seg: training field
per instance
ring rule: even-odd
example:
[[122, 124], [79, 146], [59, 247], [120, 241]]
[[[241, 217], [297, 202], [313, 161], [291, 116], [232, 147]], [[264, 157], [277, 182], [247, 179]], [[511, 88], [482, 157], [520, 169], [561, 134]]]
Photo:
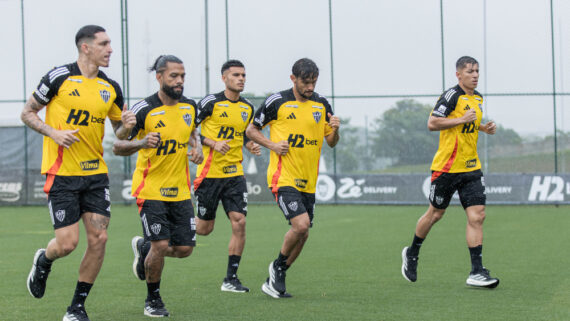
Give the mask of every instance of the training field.
[[[268, 205], [249, 207], [246, 249], [240, 266], [239, 277], [252, 292], [244, 294], [220, 292], [220, 284], [225, 275], [230, 225], [220, 210], [216, 229], [209, 237], [198, 237], [194, 254], [184, 259], [167, 258], [163, 275], [161, 293], [173, 320], [570, 320], [570, 232], [570, 208], [549, 206], [489, 206], [487, 210], [483, 263], [502, 281], [495, 290], [469, 288], [464, 284], [470, 268], [468, 251], [465, 244], [465, 215], [460, 207], [450, 207], [443, 220], [436, 225], [424, 244], [420, 257], [417, 283], [408, 283], [400, 274], [402, 248], [411, 242], [415, 223], [426, 207], [408, 206], [317, 206], [315, 223], [304, 251], [287, 275], [287, 288], [294, 298], [277, 300], [263, 294], [259, 288], [267, 275], [267, 264], [277, 255], [284, 234], [288, 227], [277, 207]], [[82, 228], [79, 248], [70, 256], [55, 262], [44, 298], [35, 300], [28, 294], [25, 284], [36, 248], [44, 247], [53, 234], [46, 207], [0, 207], [0, 239], [2, 246], [0, 281], [0, 320], [61, 320], [71, 299], [77, 278], [77, 269], [85, 245], [84, 232]], [[132, 274], [131, 238], [141, 230], [136, 207], [114, 205], [105, 260], [101, 273], [86, 303], [91, 320], [149, 320], [142, 314], [147, 287]]]

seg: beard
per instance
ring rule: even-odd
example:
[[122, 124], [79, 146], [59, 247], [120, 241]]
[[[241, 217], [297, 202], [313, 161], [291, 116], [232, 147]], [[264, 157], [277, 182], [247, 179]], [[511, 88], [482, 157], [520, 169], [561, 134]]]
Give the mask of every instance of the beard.
[[182, 97], [184, 87], [182, 86], [179, 87], [181, 88], [180, 92], [175, 91], [174, 88], [176, 87], [172, 87], [165, 85], [163, 85], [161, 89], [167, 96], [173, 99], [178, 100]]
[[312, 90], [311, 92], [305, 91], [306, 92], [301, 92], [301, 91], [297, 89], [297, 93], [302, 97], [306, 99], [310, 99], [312, 96], [313, 94]]

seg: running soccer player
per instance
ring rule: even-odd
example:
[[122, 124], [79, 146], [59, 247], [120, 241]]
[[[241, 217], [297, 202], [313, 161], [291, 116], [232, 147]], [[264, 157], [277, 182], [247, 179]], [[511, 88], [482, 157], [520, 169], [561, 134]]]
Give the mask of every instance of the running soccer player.
[[[185, 258], [191, 254], [196, 243], [194, 213], [190, 191], [190, 176], [188, 158], [198, 165], [203, 159], [199, 138], [195, 129], [196, 105], [194, 101], [183, 96], [185, 70], [182, 60], [169, 54], [157, 58], [150, 71], [155, 71], [160, 88], [158, 92], [132, 105], [132, 111], [136, 116], [136, 124], [127, 140], [115, 141], [113, 148], [115, 154], [125, 156], [138, 152], [137, 162], [132, 181], [132, 194], [137, 200], [144, 238], [136, 235], [131, 242], [134, 254], [133, 271], [136, 277], [141, 280], [146, 280], [147, 290], [144, 311], [144, 315], [152, 317], [165, 317], [169, 315], [160, 295], [160, 285], [165, 257]], [[188, 144], [193, 148], [188, 153]]]
[[[137, 120], [131, 111], [122, 111], [123, 97], [119, 85], [104, 74], [99, 67], [108, 67], [112, 51], [110, 38], [101, 26], [88, 25], [81, 28], [74, 37], [79, 56], [76, 62], [55, 68], [45, 75], [23, 109], [21, 119], [27, 126], [44, 135], [41, 173], [47, 175], [44, 190], [48, 196], [48, 207], [56, 236], [44, 248], [37, 250], [33, 260], [33, 265], [27, 280], [27, 287], [33, 297], [42, 298], [45, 292], [47, 280], [53, 261], [68, 255], [76, 248], [79, 241], [79, 219], [83, 220], [87, 237], [87, 247], [79, 268], [79, 277], [73, 298], [63, 320], [89, 320], [84, 305], [103, 263], [110, 215], [110, 201], [108, 169], [103, 158], [103, 139], [106, 118], [110, 119], [118, 139], [125, 139]], [[45, 122], [40, 119], [37, 113], [47, 105]]]
[[[331, 148], [338, 143], [340, 120], [334, 115], [326, 98], [313, 91], [319, 75], [319, 69], [313, 61], [304, 57], [294, 63], [290, 78], [294, 87], [269, 96], [255, 114], [253, 123], [248, 126], [246, 133], [251, 140], [271, 150], [267, 174], [267, 183], [275, 197], [279, 207], [291, 226], [286, 234], [280, 251], [276, 259], [269, 264], [269, 276], [262, 286], [262, 291], [275, 299], [292, 297], [286, 290], [285, 278], [287, 270], [299, 256], [309, 236], [309, 229], [313, 224], [315, 199], [315, 190], [318, 172], [318, 166], [324, 139]], [[270, 126], [270, 138], [266, 138], [260, 130], [266, 126]]]
[[457, 190], [462, 205], [467, 216], [466, 239], [470, 254], [472, 269], [465, 283], [469, 286], [495, 288], [499, 283], [499, 279], [490, 276], [489, 271], [482, 265], [483, 222], [485, 218], [485, 209], [486, 199], [484, 179], [477, 151], [477, 144], [479, 131], [492, 135], [496, 133], [496, 124], [491, 121], [482, 125], [482, 95], [476, 91], [479, 75], [479, 64], [473, 57], [463, 56], [456, 63], [456, 74], [459, 84], [444, 92], [439, 98], [428, 120], [428, 130], [433, 131], [440, 131], [439, 146], [431, 166], [432, 175], [429, 199], [430, 205], [424, 215], [418, 220], [411, 246], [403, 248], [401, 273], [407, 281], [413, 282], [417, 281], [417, 266], [420, 247], [434, 224], [441, 219], [453, 195]]
[[[245, 139], [245, 131], [252, 118], [254, 110], [252, 104], [239, 94], [244, 90], [246, 76], [244, 64], [237, 60], [228, 60], [221, 68], [222, 80], [225, 84], [225, 90], [219, 93], [207, 96], [200, 101], [196, 123], [201, 125], [201, 134], [203, 150], [206, 160], [198, 168], [194, 183], [197, 211], [198, 209], [196, 233], [200, 235], [208, 235], [213, 231], [218, 204], [221, 200], [227, 216], [231, 222], [232, 232], [228, 248], [229, 253], [226, 276], [221, 284], [221, 290], [231, 292], [249, 292], [249, 288], [245, 287], [237, 276], [237, 272], [246, 241], [247, 188], [242, 165], [243, 155], [242, 151]], [[252, 154], [260, 155], [261, 151], [259, 145], [249, 140], [245, 145]]]

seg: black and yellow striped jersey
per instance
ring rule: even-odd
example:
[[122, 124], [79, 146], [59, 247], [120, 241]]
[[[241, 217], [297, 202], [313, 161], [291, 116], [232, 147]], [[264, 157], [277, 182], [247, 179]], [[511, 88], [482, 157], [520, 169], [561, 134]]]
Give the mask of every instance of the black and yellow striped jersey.
[[38, 102], [46, 107], [45, 123], [55, 129], [60, 130], [79, 130], [75, 135], [80, 141], [72, 144], [69, 149], [60, 146], [50, 138], [44, 135], [41, 173], [65, 176], [83, 176], [107, 173], [108, 169], [103, 157], [103, 148], [102, 143], [105, 127], [105, 121], [107, 117], [120, 122], [123, 105], [123, 97], [119, 85], [100, 70], [96, 78], [90, 79], [82, 75], [77, 63], [72, 63], [54, 68], [43, 77], [33, 95]]
[[228, 99], [223, 92], [207, 96], [198, 103], [198, 114], [196, 120], [196, 126], [200, 125], [201, 135], [212, 140], [217, 141], [229, 140], [230, 150], [224, 155], [215, 151], [207, 145], [203, 144], [203, 154], [206, 159], [198, 167], [194, 186], [196, 190], [205, 177], [212, 178], [220, 178], [244, 175], [242, 163], [243, 157], [243, 147], [245, 135], [245, 131], [253, 116], [254, 110], [253, 106], [247, 99], [240, 97], [238, 101], [232, 101]]
[[279, 187], [288, 186], [293, 187], [302, 192], [315, 193], [321, 150], [324, 138], [334, 131], [328, 124], [328, 113], [333, 114], [331, 107], [326, 98], [315, 93], [305, 102], [296, 101], [292, 88], [269, 96], [255, 114], [253, 124], [258, 127], [270, 126], [270, 140], [274, 142], [289, 141], [289, 152], [284, 156], [278, 155], [274, 152], [270, 151], [270, 161], [267, 171], [267, 184], [275, 194]]
[[189, 140], [192, 132], [195, 128], [196, 104], [193, 100], [183, 97], [179, 100], [178, 104], [171, 106], [164, 105], [159, 98], [158, 93], [136, 103], [131, 109], [135, 113], [137, 122], [128, 139], [143, 139], [149, 132], [156, 132], [160, 134], [160, 142], [158, 148], [139, 149], [137, 159], [136, 168], [133, 174], [132, 185], [132, 195], [137, 198], [146, 200], [179, 201], [191, 198], [190, 189], [191, 184], [188, 160], [187, 156]]
[[481, 123], [483, 112], [482, 108], [483, 98], [479, 92], [475, 91], [473, 95], [467, 95], [459, 85], [445, 91], [439, 98], [430, 115], [437, 117], [458, 118], [463, 116], [467, 110], [474, 109], [476, 112], [477, 120], [473, 122], [459, 125], [451, 128], [440, 131], [439, 146], [432, 163], [431, 170], [437, 172], [445, 172], [454, 173], [475, 171], [481, 168], [480, 162], [477, 151], [477, 143], [480, 123]]

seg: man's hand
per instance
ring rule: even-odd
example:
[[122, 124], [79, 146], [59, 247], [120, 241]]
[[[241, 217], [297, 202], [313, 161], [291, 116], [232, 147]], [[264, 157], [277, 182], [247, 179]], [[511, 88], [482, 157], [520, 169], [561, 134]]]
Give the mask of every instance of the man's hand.
[[187, 154], [188, 157], [190, 157], [190, 161], [196, 164], [200, 164], [202, 163], [204, 158], [202, 153], [202, 149], [200, 148], [192, 148]]
[[462, 118], [463, 118], [464, 122], [465, 123], [469, 123], [477, 120], [477, 118], [476, 111], [473, 109], [471, 109], [467, 111]]
[[337, 116], [330, 114], [332, 113], [327, 113], [327, 114], [329, 118], [329, 126], [331, 126], [335, 131], [339, 129], [340, 125], [340, 118]]
[[142, 148], [156, 148], [159, 146], [160, 142], [160, 133], [156, 132], [150, 132], [141, 140], [142, 146]]
[[52, 139], [59, 145], [69, 149], [73, 143], [81, 141], [74, 134], [78, 133], [80, 129], [76, 129], [74, 130], [55, 130], [51, 133], [50, 138]]
[[125, 104], [121, 115], [121, 120], [124, 128], [130, 130], [136, 125], [136, 115], [130, 110], [128, 110], [128, 108], [127, 104]]
[[245, 145], [249, 152], [254, 155], [259, 156], [261, 155], [261, 149], [260, 145], [252, 141], [248, 141]]
[[213, 146], [214, 150], [224, 155], [230, 150], [230, 145], [229, 147], [228, 142], [232, 140], [221, 140], [223, 141], [216, 141]]
[[496, 132], [497, 127], [494, 121], [490, 121], [483, 125], [479, 127], [482, 127], [484, 132], [491, 135], [494, 135]]
[[273, 150], [277, 155], [284, 156], [286, 155], [289, 149], [289, 142], [285, 140], [278, 142], [273, 144], [271, 150]]

